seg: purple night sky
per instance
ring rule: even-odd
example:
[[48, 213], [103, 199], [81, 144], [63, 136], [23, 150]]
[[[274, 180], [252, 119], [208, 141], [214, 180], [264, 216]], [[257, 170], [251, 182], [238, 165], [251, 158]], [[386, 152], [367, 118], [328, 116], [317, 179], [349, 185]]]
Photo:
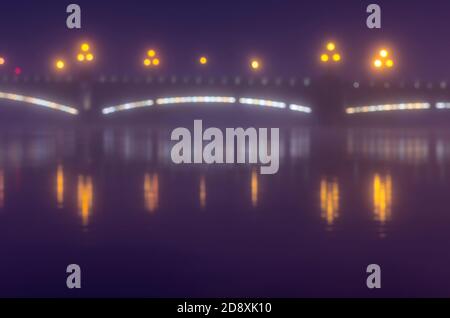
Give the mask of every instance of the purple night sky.
[[2, 1], [0, 25], [0, 54], [8, 58], [9, 67], [20, 66], [27, 73], [48, 72], [53, 57], [58, 56], [73, 58], [76, 46], [83, 38], [95, 43], [98, 58], [97, 65], [100, 73], [128, 73], [143, 72], [141, 64], [142, 57], [147, 47], [156, 47], [160, 53], [163, 61], [161, 72], [173, 74], [188, 74], [198, 71], [196, 60], [200, 54], [207, 54], [210, 60], [209, 71], [213, 74], [242, 74], [247, 71], [246, 64], [251, 55], [263, 58], [266, 73], [270, 75], [316, 75], [319, 71], [317, 55], [323, 42], [329, 39], [335, 39], [344, 51], [343, 75], [353, 78], [360, 78], [368, 75], [368, 60], [379, 44], [387, 44], [393, 48], [397, 56], [397, 74], [400, 78], [432, 80], [447, 79], [450, 71], [450, 30], [448, 18], [450, 11], [450, 0], [416, 1], [376, 1], [382, 8], [382, 30], [370, 30], [365, 26], [366, 6], [374, 1], [349, 0], [343, 1], [318, 0], [314, 1], [280, 0], [237, 1], [233, 0], [196, 1], [108, 1], [104, 0], [88, 1], [75, 1], [82, 7], [82, 31], [68, 30], [65, 25], [67, 1]]

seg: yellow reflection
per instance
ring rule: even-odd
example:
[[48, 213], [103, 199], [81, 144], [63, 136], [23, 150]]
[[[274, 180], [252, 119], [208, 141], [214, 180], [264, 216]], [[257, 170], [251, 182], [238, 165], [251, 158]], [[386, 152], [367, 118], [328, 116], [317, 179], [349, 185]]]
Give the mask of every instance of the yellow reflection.
[[5, 191], [5, 186], [4, 173], [3, 169], [0, 169], [0, 208], [2, 208], [4, 207]]
[[62, 165], [58, 165], [57, 169], [56, 178], [56, 184], [57, 204], [58, 208], [63, 208], [64, 204], [64, 173]]
[[392, 193], [392, 179], [390, 174], [383, 176], [378, 175], [380, 174], [375, 174], [373, 181], [373, 196], [374, 212], [374, 216], [375, 220], [380, 222], [383, 224], [391, 219]]
[[93, 187], [92, 178], [89, 176], [85, 177], [80, 175], [78, 178], [78, 183], [77, 187], [78, 191], [78, 210], [81, 216], [83, 226], [88, 225], [90, 217], [92, 213], [93, 201]]
[[251, 198], [252, 206], [255, 207], [258, 205], [258, 199], [259, 185], [258, 174], [256, 170], [257, 169], [253, 169], [251, 175]]
[[155, 212], [158, 208], [159, 206], [159, 178], [157, 174], [148, 174], [148, 172], [145, 176], [144, 181], [144, 193], [145, 209], [149, 211], [151, 213]]
[[320, 183], [320, 199], [321, 217], [326, 220], [328, 225], [332, 225], [335, 221], [339, 215], [339, 187], [338, 183], [336, 179], [330, 181], [323, 177]]
[[200, 206], [203, 210], [206, 206], [206, 186], [205, 177], [203, 176], [201, 176], [199, 188], [199, 198]]

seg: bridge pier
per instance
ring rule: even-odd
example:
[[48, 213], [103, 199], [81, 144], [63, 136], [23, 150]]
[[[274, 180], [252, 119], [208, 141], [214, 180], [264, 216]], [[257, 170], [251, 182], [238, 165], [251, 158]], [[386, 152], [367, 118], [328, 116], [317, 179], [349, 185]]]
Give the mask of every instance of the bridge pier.
[[313, 94], [314, 98], [313, 112], [317, 122], [321, 124], [334, 124], [342, 122], [345, 113], [344, 110], [344, 101], [343, 84], [339, 77], [330, 74], [327, 75], [319, 79], [315, 85]]

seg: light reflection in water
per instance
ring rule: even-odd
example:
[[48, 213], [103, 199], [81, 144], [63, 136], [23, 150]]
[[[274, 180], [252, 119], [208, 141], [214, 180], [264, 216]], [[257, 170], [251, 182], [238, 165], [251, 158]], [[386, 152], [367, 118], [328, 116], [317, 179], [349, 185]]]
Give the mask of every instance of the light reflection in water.
[[259, 187], [258, 173], [257, 170], [254, 168], [253, 167], [251, 174], [251, 198], [252, 206], [255, 207], [258, 205], [258, 201], [259, 195], [258, 197]]
[[[103, 151], [108, 158], [118, 158], [124, 161], [137, 162], [150, 162], [163, 165], [167, 164], [171, 165], [172, 161], [170, 155], [173, 143], [170, 139], [171, 130], [143, 129], [135, 128], [137, 129], [118, 130], [108, 129], [103, 132], [102, 143]], [[281, 162], [289, 157], [293, 160], [307, 159], [310, 155], [310, 131], [306, 128], [294, 128], [280, 131], [280, 136], [279, 153]], [[236, 152], [248, 156], [249, 149], [248, 144], [235, 149]], [[231, 150], [224, 145], [225, 152]], [[268, 142], [270, 145], [270, 137]]]
[[326, 178], [322, 178], [320, 184], [320, 199], [321, 217], [326, 221], [328, 226], [330, 226], [329, 229], [332, 229], [331, 225], [332, 226], [339, 215], [339, 185], [336, 179], [331, 180], [331, 181]]
[[443, 137], [437, 138], [436, 143], [435, 153], [437, 162], [442, 165], [442, 164], [450, 162], [450, 135], [445, 138]]
[[200, 206], [203, 210], [206, 206], [206, 184], [205, 177], [202, 175], [200, 179], [199, 190], [199, 198]]
[[91, 176], [86, 176], [79, 175], [78, 178], [77, 190], [78, 196], [77, 203], [78, 201], [78, 211], [81, 217], [83, 226], [87, 226], [89, 222], [89, 219], [92, 213], [93, 203], [93, 185]]
[[2, 208], [4, 207], [5, 195], [5, 186], [4, 173], [3, 169], [0, 169], [0, 208]]
[[423, 164], [428, 162], [430, 158], [430, 139], [428, 135], [420, 132], [413, 132], [383, 129], [376, 129], [366, 131], [354, 130], [350, 130], [347, 136], [347, 153], [351, 156], [361, 156], [366, 158], [387, 161], [396, 161], [404, 163], [417, 164]]
[[300, 128], [294, 128], [290, 131], [289, 146], [289, 155], [291, 160], [300, 159], [307, 159], [310, 154], [310, 133], [308, 129]]
[[382, 228], [380, 234], [383, 238], [385, 235], [384, 230], [384, 226], [391, 218], [392, 196], [392, 178], [390, 174], [383, 176], [378, 175], [380, 174], [375, 174], [373, 178], [373, 207], [374, 219], [379, 222]]
[[64, 206], [64, 174], [63, 167], [60, 163], [57, 168], [56, 179], [56, 188], [57, 204], [58, 208], [63, 208]]
[[158, 174], [155, 173], [151, 174], [147, 173], [145, 174], [144, 183], [144, 193], [145, 209], [151, 213], [153, 213], [158, 209], [159, 205], [159, 179]]

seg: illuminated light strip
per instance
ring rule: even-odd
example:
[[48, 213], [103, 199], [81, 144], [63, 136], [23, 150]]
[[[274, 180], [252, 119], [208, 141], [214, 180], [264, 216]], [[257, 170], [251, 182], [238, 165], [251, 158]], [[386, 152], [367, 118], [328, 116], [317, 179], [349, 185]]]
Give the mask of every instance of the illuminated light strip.
[[107, 107], [103, 109], [102, 108], [102, 113], [106, 115], [109, 114], [120, 111], [138, 108], [144, 107], [148, 107], [154, 105], [154, 101], [152, 100], [146, 100], [144, 101], [143, 101], [127, 103], [115, 106]]
[[156, 103], [159, 105], [175, 104], [188, 103], [235, 103], [236, 99], [234, 97], [212, 96], [189, 96], [185, 97], [177, 97], [161, 98], [157, 99]]
[[289, 107], [290, 110], [295, 111], [307, 113], [311, 113], [312, 109], [308, 107], [295, 104], [290, 104]]
[[376, 112], [394, 111], [401, 110], [417, 110], [430, 109], [430, 103], [401, 103], [399, 104], [394, 104], [376, 105], [370, 106], [354, 107], [350, 107], [346, 109], [346, 113], [349, 114], [363, 113]]
[[440, 103], [436, 103], [436, 108], [439, 109], [450, 109], [450, 103], [438, 102]]
[[239, 101], [239, 103], [243, 104], [254, 105], [271, 107], [280, 108], [286, 108], [286, 104], [282, 102], [278, 102], [276, 101], [259, 99], [247, 98], [240, 98]]
[[10, 93], [0, 92], [0, 99], [4, 99], [31, 104], [57, 110], [68, 113], [73, 115], [77, 115], [79, 113], [77, 109], [72, 107], [41, 99], [32, 97], [14, 94]]

